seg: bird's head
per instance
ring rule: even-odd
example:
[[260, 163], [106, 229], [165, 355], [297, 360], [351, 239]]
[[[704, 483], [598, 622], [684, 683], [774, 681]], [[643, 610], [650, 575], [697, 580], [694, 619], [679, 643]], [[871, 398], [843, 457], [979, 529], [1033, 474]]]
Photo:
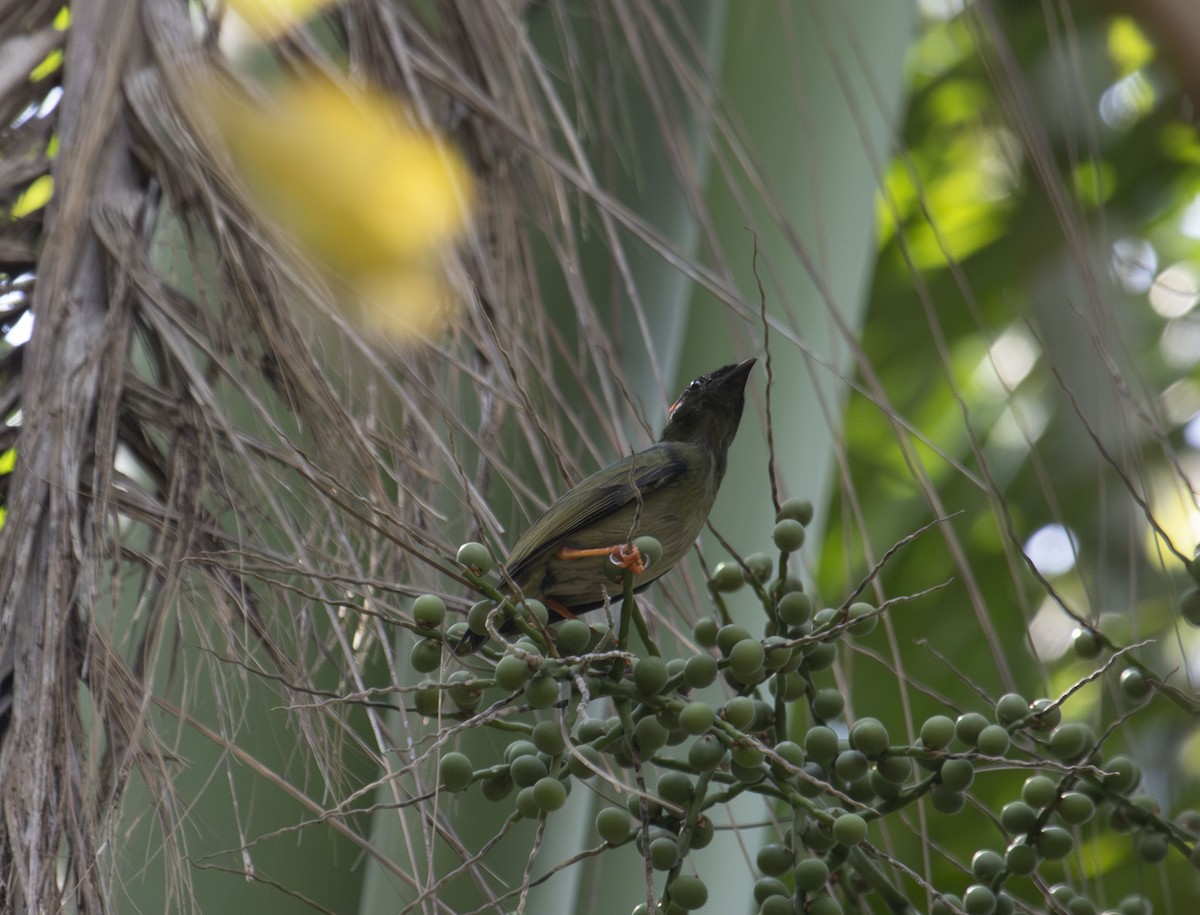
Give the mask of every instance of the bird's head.
[[744, 391], [750, 371], [756, 361], [754, 357], [740, 363], [728, 365], [697, 378], [690, 383], [671, 407], [660, 441], [684, 441], [707, 446], [717, 459], [719, 468], [723, 471], [726, 454], [739, 426], [744, 404]]

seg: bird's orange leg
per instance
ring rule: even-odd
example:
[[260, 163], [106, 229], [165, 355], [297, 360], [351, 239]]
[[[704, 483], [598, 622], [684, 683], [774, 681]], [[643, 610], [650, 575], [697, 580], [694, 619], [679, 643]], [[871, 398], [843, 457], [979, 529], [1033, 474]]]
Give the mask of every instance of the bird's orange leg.
[[634, 575], [640, 575], [646, 570], [646, 564], [638, 548], [632, 544], [619, 544], [609, 547], [579, 549], [567, 547], [560, 547], [555, 553], [555, 557], [562, 560], [570, 560], [593, 557], [608, 556], [613, 563], [620, 568], [631, 570]]

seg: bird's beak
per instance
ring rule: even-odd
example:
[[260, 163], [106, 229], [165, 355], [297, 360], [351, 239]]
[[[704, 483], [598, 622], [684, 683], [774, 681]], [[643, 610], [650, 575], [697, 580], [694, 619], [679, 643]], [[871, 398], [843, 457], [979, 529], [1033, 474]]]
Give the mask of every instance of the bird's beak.
[[747, 381], [750, 371], [757, 362], [757, 357], [752, 357], [734, 366], [733, 370], [725, 379], [725, 383], [733, 383], [736, 378], [740, 387], [744, 387]]

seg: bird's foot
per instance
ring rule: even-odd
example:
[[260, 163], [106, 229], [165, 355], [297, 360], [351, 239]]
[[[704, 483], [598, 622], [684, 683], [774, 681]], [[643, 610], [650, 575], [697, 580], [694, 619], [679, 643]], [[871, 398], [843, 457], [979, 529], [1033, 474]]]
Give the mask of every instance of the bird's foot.
[[640, 576], [645, 571], [647, 564], [638, 547], [632, 544], [620, 544], [611, 548], [609, 552], [610, 561], [622, 569], [629, 569], [635, 575]]
[[639, 549], [634, 544], [618, 544], [610, 547], [579, 549], [567, 547], [560, 547], [555, 553], [555, 557], [562, 560], [570, 560], [593, 557], [607, 556], [613, 564], [623, 569], [629, 569], [635, 575], [641, 575], [645, 570], [647, 565]]

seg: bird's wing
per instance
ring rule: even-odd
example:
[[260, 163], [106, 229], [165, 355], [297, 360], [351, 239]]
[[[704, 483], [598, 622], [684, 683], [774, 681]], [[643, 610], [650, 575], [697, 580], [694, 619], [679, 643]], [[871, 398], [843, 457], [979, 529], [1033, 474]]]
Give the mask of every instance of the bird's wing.
[[507, 570], [512, 577], [519, 579], [524, 566], [550, 548], [555, 548], [573, 534], [588, 527], [632, 502], [674, 481], [688, 466], [684, 452], [687, 446], [680, 443], [666, 442], [625, 458], [593, 474], [566, 493], [521, 536], [508, 559]]

